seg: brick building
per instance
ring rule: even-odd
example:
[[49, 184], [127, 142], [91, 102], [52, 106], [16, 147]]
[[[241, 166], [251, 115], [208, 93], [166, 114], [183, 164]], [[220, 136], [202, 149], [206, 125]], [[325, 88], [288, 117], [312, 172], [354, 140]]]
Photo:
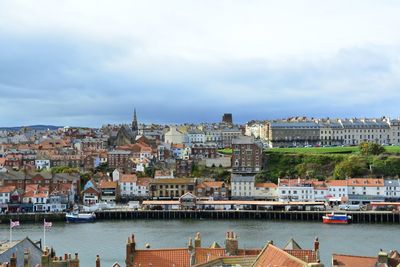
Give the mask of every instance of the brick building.
[[254, 137], [242, 136], [232, 140], [232, 147], [233, 151], [232, 156], [232, 169], [233, 173], [237, 173], [250, 174], [259, 172], [262, 168], [263, 158], [263, 148], [260, 142], [255, 141]]

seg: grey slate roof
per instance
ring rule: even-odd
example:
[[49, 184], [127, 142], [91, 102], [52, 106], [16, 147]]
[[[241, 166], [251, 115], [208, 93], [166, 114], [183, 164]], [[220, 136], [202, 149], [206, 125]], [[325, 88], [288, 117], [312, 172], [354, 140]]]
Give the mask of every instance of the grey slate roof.
[[234, 176], [231, 178], [231, 182], [254, 182], [255, 180], [255, 176]]

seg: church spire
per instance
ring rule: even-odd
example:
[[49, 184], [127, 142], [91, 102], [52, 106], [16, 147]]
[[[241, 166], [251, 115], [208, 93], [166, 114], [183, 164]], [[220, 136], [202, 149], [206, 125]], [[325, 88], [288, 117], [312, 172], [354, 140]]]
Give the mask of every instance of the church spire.
[[138, 130], [138, 125], [136, 112], [136, 108], [134, 108], [134, 112], [132, 124], [132, 131], [137, 134]]

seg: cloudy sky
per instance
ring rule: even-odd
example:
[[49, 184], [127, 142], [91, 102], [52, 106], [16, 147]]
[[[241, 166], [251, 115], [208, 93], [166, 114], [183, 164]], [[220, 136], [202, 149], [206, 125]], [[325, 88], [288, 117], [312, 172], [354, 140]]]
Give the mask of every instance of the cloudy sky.
[[319, 117], [343, 117], [400, 116], [400, 1], [338, 0], [333, 1], [311, 0], [271, 1], [175, 0], [113, 1], [88, 0], [82, 1], [0, 0], [0, 126], [39, 124], [86, 126], [100, 126], [105, 123], [129, 122], [136, 106], [140, 121], [157, 123], [219, 121], [223, 112], [232, 112], [237, 123], [254, 119], [278, 118], [300, 115]]

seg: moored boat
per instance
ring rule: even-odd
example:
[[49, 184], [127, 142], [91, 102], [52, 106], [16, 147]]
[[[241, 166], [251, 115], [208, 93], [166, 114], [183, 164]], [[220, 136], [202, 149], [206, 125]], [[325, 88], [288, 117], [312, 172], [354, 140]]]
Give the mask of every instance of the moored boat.
[[323, 223], [326, 224], [347, 224], [350, 222], [351, 218], [351, 216], [346, 214], [333, 212], [329, 214], [327, 214], [324, 216], [323, 217]]
[[66, 218], [67, 222], [94, 222], [96, 218], [96, 215], [93, 213], [80, 213], [72, 212], [74, 213], [70, 213], [66, 214]]

